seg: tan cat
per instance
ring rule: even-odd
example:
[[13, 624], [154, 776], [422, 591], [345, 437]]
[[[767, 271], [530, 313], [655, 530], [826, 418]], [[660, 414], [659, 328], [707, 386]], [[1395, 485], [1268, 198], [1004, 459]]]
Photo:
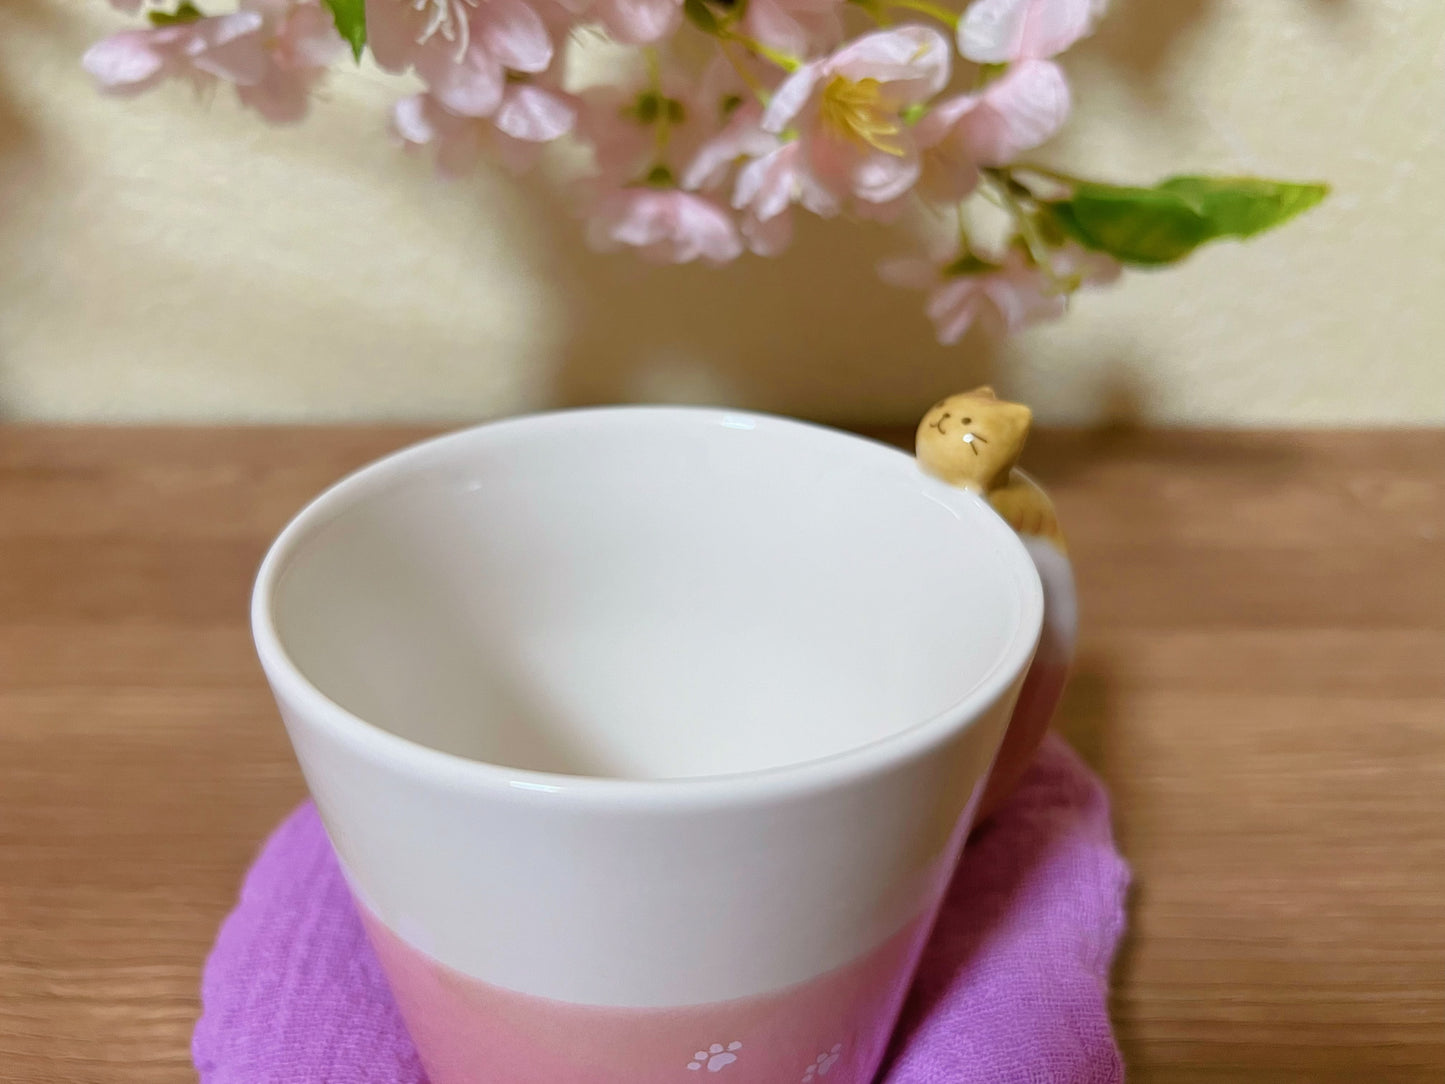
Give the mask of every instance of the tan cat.
[[1077, 629], [1077, 603], [1073, 575], [1053, 503], [1041, 488], [1015, 467], [1028, 435], [1033, 415], [1027, 406], [998, 399], [991, 388], [983, 387], [942, 400], [928, 411], [917, 429], [916, 454], [922, 469], [948, 483], [981, 494], [1020, 536], [1039, 574], [1044, 596], [1044, 620], [1038, 647], [1001, 747], [978, 814], [981, 819], [994, 809], [1014, 790], [1044, 736], [1061, 697], [1073, 656]]
[[1044, 537], [1063, 550], [1064, 541], [1051, 500], [1035, 482], [1013, 469], [1025, 445], [1033, 414], [1026, 405], [999, 400], [991, 387], [986, 386], [942, 400], [927, 412], [917, 431], [916, 452], [919, 463], [930, 473], [951, 484], [984, 494], [999, 513], [1018, 533]]

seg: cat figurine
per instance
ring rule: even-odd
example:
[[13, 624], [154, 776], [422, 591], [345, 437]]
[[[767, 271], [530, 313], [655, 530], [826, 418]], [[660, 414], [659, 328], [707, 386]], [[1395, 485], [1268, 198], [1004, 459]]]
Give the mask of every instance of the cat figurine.
[[918, 426], [916, 438], [916, 459], [924, 471], [950, 484], [979, 493], [1019, 535], [1036, 566], [1043, 586], [1044, 618], [1040, 641], [978, 811], [980, 820], [994, 810], [1014, 789], [1045, 735], [1060, 700], [1074, 656], [1077, 633], [1077, 598], [1072, 568], [1053, 503], [1041, 487], [1016, 467], [1030, 429], [1033, 414], [1027, 406], [998, 399], [990, 386], [948, 397], [930, 408]]

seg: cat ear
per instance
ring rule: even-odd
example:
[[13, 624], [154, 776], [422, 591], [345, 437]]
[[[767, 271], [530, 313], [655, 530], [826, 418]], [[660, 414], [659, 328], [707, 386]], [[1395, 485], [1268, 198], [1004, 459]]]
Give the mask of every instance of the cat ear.
[[992, 385], [985, 385], [963, 394], [963, 396], [969, 398], [994, 400], [998, 399]]
[[1020, 456], [1031, 428], [1032, 410], [1024, 404], [1000, 401], [994, 409], [997, 419], [996, 440], [1003, 458], [999, 472], [999, 480], [1004, 481]]

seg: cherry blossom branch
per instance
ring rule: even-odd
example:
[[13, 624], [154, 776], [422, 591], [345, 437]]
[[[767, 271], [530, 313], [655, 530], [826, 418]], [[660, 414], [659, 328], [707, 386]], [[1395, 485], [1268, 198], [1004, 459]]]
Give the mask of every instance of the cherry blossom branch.
[[[143, 22], [93, 45], [82, 61], [103, 91], [128, 96], [174, 78], [206, 92], [229, 84], [241, 105], [278, 124], [302, 120], [313, 91], [350, 46], [358, 60], [366, 50], [385, 73], [418, 78], [423, 88], [393, 105], [391, 127], [404, 146], [434, 154], [439, 172], [459, 175], [488, 159], [520, 174], [535, 166], [545, 146], [564, 138], [579, 146], [590, 171], [582, 185], [589, 238], [599, 248], [631, 247], [653, 261], [725, 263], [748, 251], [772, 257], [788, 247], [796, 213], [890, 223], [921, 207], [939, 247], [925, 258], [894, 261], [886, 278], [930, 291], [928, 309], [941, 342], [955, 342], [977, 321], [1009, 331], [1062, 313], [1068, 295], [1086, 282], [1109, 282], [1123, 265], [1174, 264], [1208, 241], [1259, 234], [1320, 202], [1326, 188], [1249, 178], [1174, 177], [1149, 187], [1101, 184], [1022, 160], [1062, 130], [1074, 102], [1059, 56], [1092, 31], [1106, 0], [542, 0], [233, 0], [229, 13], [206, 15], [190, 0], [109, 0]], [[643, 50], [644, 70], [573, 93], [565, 82], [564, 42], [586, 34]], [[1007, 242], [997, 250], [974, 235], [967, 212], [971, 199], [995, 204], [1011, 222]], [[705, 69], [679, 34], [686, 23], [715, 43]], [[859, 7], [880, 27], [854, 35], [844, 16], [847, 5]], [[967, 90], [958, 86], [961, 63], [973, 77]]]

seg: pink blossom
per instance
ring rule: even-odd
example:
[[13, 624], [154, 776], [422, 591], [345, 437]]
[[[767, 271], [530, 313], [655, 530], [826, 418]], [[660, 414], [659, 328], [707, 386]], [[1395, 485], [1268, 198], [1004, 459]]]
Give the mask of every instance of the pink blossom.
[[843, 29], [840, 13], [844, 0], [747, 0], [741, 27], [747, 36], [789, 56], [804, 57], [833, 48], [842, 39]]
[[[605, 186], [616, 187], [638, 180], [656, 162], [657, 142], [654, 125], [641, 118], [643, 96], [654, 93], [633, 86], [625, 88], [600, 84], [582, 91], [576, 127], [577, 137], [592, 150], [594, 180]], [[671, 97], [671, 93], [663, 92], [651, 98], [653, 109], [666, 108], [665, 99]]]
[[732, 109], [720, 130], [702, 143], [693, 154], [690, 163], [682, 170], [681, 185], [690, 190], [711, 191], [724, 185], [737, 164], [769, 153], [782, 145], [779, 138], [761, 127], [762, 107], [754, 102], [745, 102]]
[[[811, 191], [807, 178], [789, 165], [798, 158], [798, 144], [782, 142], [775, 134], [762, 130], [763, 109], [751, 100], [738, 106], [720, 132], [703, 144], [682, 174], [682, 188], [707, 192], [724, 188], [736, 171], [732, 204], [742, 212], [740, 227], [748, 248], [761, 256], [776, 256], [788, 247], [793, 235], [791, 203]], [[825, 204], [828, 210], [838, 210], [831, 204]]]
[[695, 189], [711, 188], [725, 176], [731, 161], [760, 139], [749, 132], [740, 82], [726, 62], [709, 66], [700, 77], [668, 65], [655, 77], [621, 86], [597, 86], [582, 92], [576, 135], [593, 150], [595, 187], [615, 188], [638, 182], [660, 167], [674, 179], [691, 178], [683, 186]]
[[734, 222], [724, 209], [705, 197], [680, 190], [633, 187], [616, 191], [602, 198], [595, 207], [589, 225], [589, 237], [595, 247], [604, 250], [625, 246], [637, 248], [644, 257], [659, 262], [684, 263], [699, 259], [714, 263], [728, 262], [741, 254], [743, 245]]
[[840, 212], [841, 206], [828, 189], [818, 184], [806, 168], [802, 145], [796, 141], [780, 145], [773, 151], [746, 164], [739, 172], [733, 198], [734, 207], [750, 210], [765, 221], [783, 212], [789, 205], [796, 203], [820, 217], [832, 217]]
[[802, 148], [798, 142], [781, 143], [769, 152], [749, 161], [739, 170], [733, 194], [733, 206], [742, 212], [741, 228], [751, 250], [760, 255], [771, 256], [780, 253], [792, 239], [791, 207], [795, 202], [823, 217], [831, 217], [839, 212], [839, 204], [827, 190], [817, 185], [802, 164]]
[[700, 193], [723, 187], [737, 160], [776, 144], [777, 139], [756, 127], [757, 110], [732, 92], [736, 78], [713, 68], [700, 79], [666, 67], [643, 84], [624, 88], [600, 87], [585, 91], [576, 131], [593, 149], [594, 173], [582, 186], [590, 206], [590, 236], [595, 246], [604, 249], [628, 246], [640, 249], [645, 257], [662, 262], [687, 262], [698, 258], [721, 263], [740, 255], [743, 245], [736, 223], [726, 209]]
[[553, 59], [553, 46], [546, 25], [535, 9], [523, 0], [366, 0], [368, 43], [380, 67], [398, 73], [412, 67], [441, 105], [456, 115], [488, 117], [502, 104], [508, 70], [526, 73], [545, 72]]
[[457, 177], [471, 170], [484, 152], [490, 152], [514, 173], [524, 172], [535, 164], [543, 145], [571, 131], [576, 116], [575, 105], [567, 95], [543, 86], [525, 83], [509, 83], [498, 108], [491, 118], [462, 117], [448, 111], [430, 94], [419, 94], [399, 101], [393, 109], [392, 130], [409, 146], [435, 146], [438, 171], [445, 176]]
[[1049, 273], [1030, 262], [1026, 254], [1017, 247], [1011, 248], [999, 263], [988, 263], [966, 255], [944, 263], [913, 257], [887, 261], [879, 267], [881, 277], [895, 285], [929, 291], [926, 308], [940, 342], [948, 346], [957, 342], [977, 323], [994, 335], [1010, 333], [1036, 322], [1057, 318], [1065, 313], [1069, 291], [1083, 284], [1104, 284], [1118, 276], [1119, 266], [1109, 258], [1071, 246], [1052, 255], [1052, 265]]
[[762, 108], [753, 102], [740, 105], [722, 131], [702, 145], [681, 178], [684, 189], [711, 191], [723, 188], [738, 166], [732, 203], [742, 212], [740, 228], [749, 249], [762, 256], [778, 255], [790, 244], [792, 233], [790, 206], [802, 181], [790, 164], [797, 159], [798, 144], [787, 144], [761, 127]]
[[1071, 109], [1071, 95], [1062, 70], [1051, 61], [1030, 60], [1011, 65], [1006, 72], [976, 92], [939, 101], [917, 125], [916, 140], [925, 150], [920, 191], [939, 202], [954, 202], [966, 196], [977, 184], [979, 167], [1002, 166], [1045, 142], [1061, 129]]
[[914, 25], [864, 35], [826, 58], [802, 66], [780, 85], [765, 110], [762, 127], [776, 134], [796, 129], [801, 149], [795, 167], [806, 173], [813, 185], [839, 204], [851, 197], [873, 204], [889, 204], [910, 190], [920, 175], [920, 154], [912, 129], [905, 121], [902, 113], [931, 99], [947, 84], [950, 72], [950, 48], [943, 36], [931, 28]]
[[1063, 248], [1052, 250], [1049, 255], [1051, 274], [1063, 284], [1067, 292], [1072, 292], [1084, 286], [1100, 286], [1111, 285], [1122, 276], [1123, 267], [1117, 260], [1103, 253], [1091, 251], [1069, 242]]
[[310, 91], [344, 47], [328, 13], [317, 3], [288, 0], [246, 0], [238, 12], [163, 26], [121, 32], [92, 46], [82, 58], [82, 64], [108, 94], [137, 94], [167, 78], [180, 77], [203, 87], [219, 79], [235, 83], [239, 100], [275, 123], [300, 120], [306, 111]]
[[958, 25], [957, 38], [959, 54], [980, 64], [1000, 64], [1029, 59], [1048, 59], [1064, 51], [1089, 34], [1107, 7], [1107, 0], [975, 0], [964, 13]]
[[792, 214], [785, 212], [765, 220], [759, 218], [753, 213], [745, 211], [740, 223], [740, 229], [749, 250], [760, 256], [771, 257], [778, 256], [790, 246], [793, 235]]
[[171, 25], [119, 32], [92, 45], [82, 57], [82, 65], [108, 94], [127, 95], [139, 93], [170, 77], [186, 78], [199, 85], [207, 85], [218, 78], [241, 84], [257, 84], [265, 74], [266, 61], [262, 44], [263, 16], [258, 11], [241, 11], [227, 15], [203, 18]]
[[262, 77], [255, 84], [237, 84], [237, 94], [241, 101], [274, 123], [292, 123], [300, 120], [306, 115], [311, 91], [345, 49], [345, 44], [337, 32], [331, 14], [318, 3], [293, 3], [289, 0], [243, 0], [243, 8], [260, 12], [265, 19], [262, 36], [267, 60]]
[[646, 44], [655, 42], [671, 35], [681, 23], [683, 11], [682, 0], [596, 0], [591, 12], [613, 38], [625, 44]]

